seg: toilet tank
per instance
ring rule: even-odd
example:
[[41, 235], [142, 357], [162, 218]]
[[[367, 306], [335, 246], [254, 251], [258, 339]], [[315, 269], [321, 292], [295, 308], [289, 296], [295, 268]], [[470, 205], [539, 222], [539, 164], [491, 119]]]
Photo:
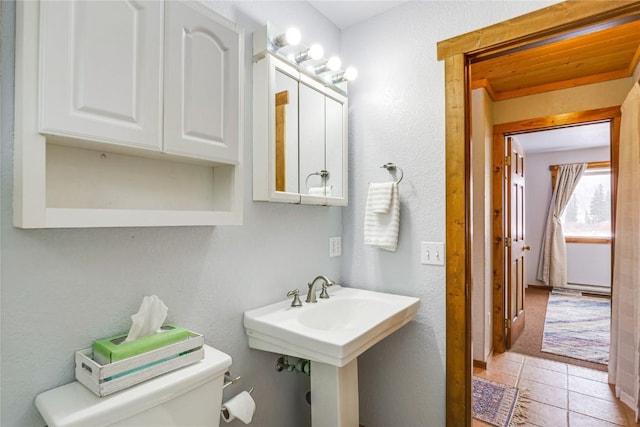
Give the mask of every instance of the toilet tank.
[[36, 406], [49, 427], [122, 426], [150, 427], [163, 426], [202, 426], [215, 427], [219, 425], [224, 375], [232, 363], [231, 356], [204, 344], [204, 357], [201, 361], [144, 382], [105, 397], [98, 397], [77, 381], [42, 393], [36, 397]]

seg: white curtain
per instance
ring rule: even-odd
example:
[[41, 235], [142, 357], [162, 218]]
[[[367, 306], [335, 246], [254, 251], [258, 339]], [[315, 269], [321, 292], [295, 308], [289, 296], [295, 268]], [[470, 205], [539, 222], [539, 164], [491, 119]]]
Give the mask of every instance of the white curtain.
[[635, 411], [637, 422], [639, 414], [640, 376], [640, 291], [640, 113], [640, 86], [637, 82], [623, 103], [622, 110], [619, 157], [615, 231], [615, 254], [613, 270], [611, 336], [609, 366], [609, 382], [615, 384], [616, 394], [622, 401]]
[[538, 266], [537, 279], [550, 286], [567, 287], [566, 245], [562, 225], [560, 219], [579, 180], [587, 166], [586, 163], [561, 165], [559, 167], [555, 187], [552, 195]]

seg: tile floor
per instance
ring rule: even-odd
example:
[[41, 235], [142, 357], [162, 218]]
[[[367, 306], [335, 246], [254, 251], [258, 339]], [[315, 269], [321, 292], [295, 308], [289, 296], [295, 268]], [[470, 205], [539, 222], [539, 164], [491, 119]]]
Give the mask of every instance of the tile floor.
[[[474, 367], [474, 375], [496, 382], [517, 386], [521, 389], [527, 389], [530, 402], [527, 403], [527, 423], [523, 426], [554, 427], [635, 427], [640, 426], [633, 421], [633, 415], [631, 410], [615, 398], [615, 393], [607, 381], [607, 373], [559, 362], [547, 360], [510, 352], [491, 356], [486, 370]], [[490, 425], [474, 419], [472, 427], [482, 427]]]

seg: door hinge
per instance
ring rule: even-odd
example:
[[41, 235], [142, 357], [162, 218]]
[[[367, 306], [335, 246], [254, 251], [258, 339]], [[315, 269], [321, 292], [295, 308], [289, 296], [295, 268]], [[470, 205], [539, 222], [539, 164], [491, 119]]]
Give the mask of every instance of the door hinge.
[[511, 166], [511, 156], [505, 156], [505, 165], [507, 166]]
[[507, 318], [503, 319], [505, 320], [505, 328], [510, 329], [511, 327], [511, 320]]
[[511, 246], [511, 239], [510, 237], [506, 237], [504, 242], [505, 246], [506, 247], [510, 248]]

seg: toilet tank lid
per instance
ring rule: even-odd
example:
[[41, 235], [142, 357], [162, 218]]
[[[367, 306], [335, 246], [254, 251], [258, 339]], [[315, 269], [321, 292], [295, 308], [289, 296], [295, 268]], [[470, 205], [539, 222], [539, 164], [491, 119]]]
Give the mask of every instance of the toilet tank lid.
[[170, 400], [223, 375], [232, 363], [231, 356], [204, 344], [204, 357], [201, 361], [141, 383], [129, 388], [104, 397], [97, 396], [77, 381], [59, 387], [42, 393], [36, 397], [36, 406], [44, 419], [50, 427], [95, 426], [112, 424]]

